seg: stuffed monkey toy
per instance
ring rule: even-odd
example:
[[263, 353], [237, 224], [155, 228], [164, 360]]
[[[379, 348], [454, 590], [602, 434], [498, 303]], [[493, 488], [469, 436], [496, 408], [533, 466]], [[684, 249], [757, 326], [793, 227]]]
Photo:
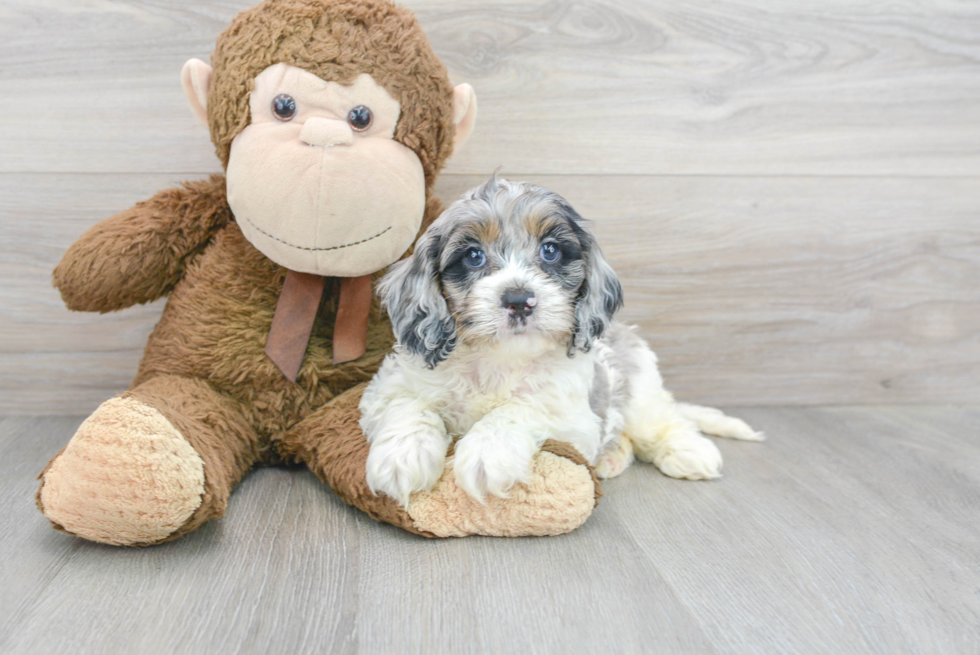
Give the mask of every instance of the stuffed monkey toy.
[[590, 515], [600, 491], [590, 467], [572, 447], [551, 441], [536, 459], [530, 481], [513, 490], [509, 499], [490, 497], [483, 506], [456, 487], [450, 469], [432, 491], [414, 494], [407, 510], [386, 496], [374, 496], [364, 480], [368, 444], [358, 425], [360, 395], [393, 343], [391, 326], [371, 294], [371, 280], [405, 253], [442, 208], [431, 192], [439, 169], [473, 129], [477, 103], [469, 85], [454, 86], [411, 13], [385, 0], [268, 0], [238, 15], [217, 40], [211, 66], [194, 59], [185, 64], [181, 79], [193, 112], [206, 123], [226, 174], [168, 189], [94, 226], [71, 246], [54, 272], [54, 282], [71, 310], [109, 312], [170, 295], [129, 390], [99, 406], [41, 473], [36, 503], [55, 528], [89, 540], [116, 545], [149, 545], [174, 539], [223, 514], [234, 486], [256, 465], [304, 463], [345, 501], [377, 519], [425, 536], [560, 534], [574, 529]]

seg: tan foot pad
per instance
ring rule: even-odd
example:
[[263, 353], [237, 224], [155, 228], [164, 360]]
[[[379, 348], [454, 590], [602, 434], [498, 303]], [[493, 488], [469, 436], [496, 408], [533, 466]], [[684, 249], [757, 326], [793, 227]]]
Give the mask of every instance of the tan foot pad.
[[180, 528], [201, 504], [205, 481], [203, 460], [176, 428], [157, 410], [133, 398], [114, 398], [105, 402], [82, 424], [65, 449], [42, 474], [43, 479], [37, 502], [47, 518], [68, 532], [93, 541], [115, 545], [139, 545], [159, 542]]
[[535, 457], [530, 481], [511, 489], [509, 500], [488, 495], [485, 506], [456, 486], [451, 467], [447, 468], [440, 480], [432, 491], [412, 495], [407, 511], [418, 529], [440, 537], [477, 535], [498, 536], [543, 536], [564, 534], [582, 525], [595, 507], [598, 492], [596, 481], [589, 468], [566, 457], [543, 451]]

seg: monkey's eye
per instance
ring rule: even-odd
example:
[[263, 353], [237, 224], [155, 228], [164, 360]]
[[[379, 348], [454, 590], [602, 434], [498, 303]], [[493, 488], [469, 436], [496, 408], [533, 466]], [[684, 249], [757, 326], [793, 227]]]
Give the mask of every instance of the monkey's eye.
[[279, 94], [272, 100], [272, 110], [275, 117], [281, 121], [286, 122], [290, 121], [295, 115], [297, 110], [296, 103], [293, 97], [287, 94]]
[[367, 106], [359, 105], [350, 110], [347, 120], [352, 129], [356, 131], [364, 131], [368, 129], [372, 123], [373, 119], [372, 111]]
[[540, 249], [540, 255], [542, 260], [547, 263], [556, 263], [560, 257], [561, 252], [557, 245], [553, 243], [544, 243]]
[[485, 252], [477, 248], [470, 248], [464, 255], [464, 261], [469, 268], [476, 269], [482, 268], [486, 263], [486, 257]]

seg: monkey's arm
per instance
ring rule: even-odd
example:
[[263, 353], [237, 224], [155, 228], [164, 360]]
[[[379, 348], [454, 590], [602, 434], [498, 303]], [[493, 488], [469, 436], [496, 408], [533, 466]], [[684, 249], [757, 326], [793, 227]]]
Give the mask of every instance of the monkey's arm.
[[183, 275], [187, 263], [201, 252], [217, 231], [232, 219], [226, 200], [224, 175], [213, 175], [208, 179], [191, 182], [159, 192], [155, 196], [94, 225], [70, 247], [53, 273], [54, 282], [69, 309], [80, 311], [97, 311], [103, 313], [154, 300], [170, 292]]

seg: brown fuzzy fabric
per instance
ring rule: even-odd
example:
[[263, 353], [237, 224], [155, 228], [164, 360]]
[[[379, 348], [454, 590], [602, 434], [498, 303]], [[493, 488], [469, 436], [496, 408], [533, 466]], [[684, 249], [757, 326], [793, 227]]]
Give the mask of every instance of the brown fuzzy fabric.
[[290, 430], [278, 443], [279, 450], [288, 460], [304, 462], [319, 478], [333, 489], [345, 503], [357, 507], [376, 520], [390, 523], [414, 533], [430, 537], [434, 535], [418, 530], [411, 518], [399, 504], [387, 496], [375, 496], [366, 483], [366, 461], [370, 447], [358, 424], [360, 413], [358, 407], [366, 384], [361, 384], [339, 396]]
[[221, 517], [226, 510], [228, 499], [233, 488], [255, 464], [261, 455], [261, 439], [244, 419], [242, 409], [234, 400], [217, 392], [202, 380], [161, 375], [131, 389], [125, 396], [135, 398], [156, 409], [175, 427], [204, 461], [205, 483], [200, 506], [185, 524], [163, 541], [175, 539], [197, 528], [208, 520]]
[[104, 313], [155, 300], [171, 292], [184, 273], [188, 264], [201, 253], [215, 233], [230, 222], [231, 214], [225, 199], [225, 179], [223, 175], [213, 175], [209, 179], [186, 183], [182, 186], [161, 191], [152, 198], [95, 225], [70, 247], [53, 273], [53, 280], [68, 308], [77, 311], [95, 311]]
[[411, 12], [386, 0], [268, 0], [239, 14], [218, 39], [212, 58], [213, 78], [207, 104], [211, 133], [218, 157], [226, 167], [232, 140], [250, 123], [248, 96], [256, 76], [271, 64], [284, 63], [303, 69], [323, 79], [351, 83], [361, 73], [368, 73], [400, 103], [402, 113], [393, 138], [417, 153], [424, 168], [427, 188], [432, 186], [439, 169], [452, 152], [455, 129], [453, 119], [453, 90], [445, 70]]
[[[245, 239], [226, 204], [223, 176], [213, 176], [210, 180], [160, 192], [151, 199], [96, 225], [72, 246], [57, 269], [55, 280], [70, 307], [104, 311], [151, 300], [173, 287], [162, 317], [151, 335], [129, 394], [160, 411], [198, 452], [205, 463], [206, 484], [200, 507], [183, 527], [163, 541], [173, 539], [224, 513], [232, 487], [257, 463], [276, 464], [283, 461], [275, 442], [307, 416], [307, 427], [322, 417], [327, 427], [343, 425], [353, 443], [359, 440], [364, 451], [336, 452], [337, 468], [363, 466], [367, 444], [355, 420], [343, 412], [334, 421], [326, 404], [344, 392], [372, 378], [393, 343], [390, 323], [375, 299], [371, 311], [366, 354], [355, 361], [334, 366], [332, 362], [332, 330], [335, 320], [340, 281], [329, 278], [297, 383], [288, 382], [263, 352], [286, 271], [264, 256]], [[402, 509], [378, 509], [378, 499], [353, 483], [353, 488], [334, 487], [341, 497], [377, 518], [414, 530]], [[317, 439], [321, 432], [298, 430], [294, 435], [295, 450], [312, 456], [325, 452], [318, 446], [301, 450], [301, 436]], [[443, 208], [437, 198], [428, 198], [423, 231]], [[146, 270], [138, 267], [133, 235], [146, 248], [141, 254]], [[349, 479], [335, 476], [340, 486]], [[212, 227], [200, 230], [200, 222]]]
[[352, 387], [372, 377], [393, 343], [390, 324], [375, 300], [371, 310], [366, 354], [357, 360], [335, 366], [332, 362], [332, 331], [336, 316], [339, 280], [328, 280], [307, 350], [295, 384], [286, 379], [264, 351], [278, 297], [287, 271], [266, 258], [246, 240], [235, 222], [220, 231], [205, 252], [188, 267], [184, 280], [175, 288], [148, 343], [134, 385], [138, 385], [164, 374], [206, 381], [216, 391], [234, 400], [247, 423], [254, 428], [264, 443], [261, 459], [273, 464], [277, 458], [269, 444], [316, 409]]

